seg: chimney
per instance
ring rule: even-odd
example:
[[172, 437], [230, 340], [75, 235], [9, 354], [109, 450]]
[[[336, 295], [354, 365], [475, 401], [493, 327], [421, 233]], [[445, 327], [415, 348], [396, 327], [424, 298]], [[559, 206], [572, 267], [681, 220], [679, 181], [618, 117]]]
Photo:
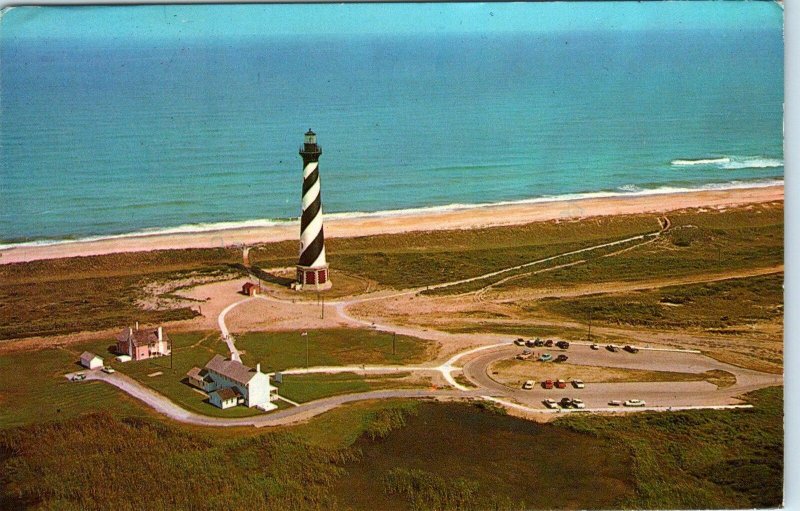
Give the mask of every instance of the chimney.
[[159, 326], [157, 331], [158, 341], [162, 341], [163, 339], [163, 333], [162, 328], [163, 327]]
[[256, 370], [257, 374], [258, 373], [262, 372], [260, 370], [260, 363], [257, 363]]

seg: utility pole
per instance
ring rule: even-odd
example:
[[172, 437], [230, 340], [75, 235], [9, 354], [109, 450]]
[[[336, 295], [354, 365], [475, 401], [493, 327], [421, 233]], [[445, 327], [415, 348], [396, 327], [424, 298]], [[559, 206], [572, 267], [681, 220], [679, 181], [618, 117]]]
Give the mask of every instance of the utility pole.
[[306, 369], [308, 369], [309, 365], [309, 345], [308, 336], [306, 333]]
[[324, 299], [324, 294], [321, 298], [321, 319], [325, 320], [324, 319], [324, 306], [325, 308]]
[[592, 309], [589, 310], [589, 315], [588, 334], [588, 340], [591, 341], [591, 329], [592, 313]]
[[171, 337], [169, 342], [170, 346], [170, 369], [173, 369], [173, 365], [174, 351], [173, 343], [171, 339]]

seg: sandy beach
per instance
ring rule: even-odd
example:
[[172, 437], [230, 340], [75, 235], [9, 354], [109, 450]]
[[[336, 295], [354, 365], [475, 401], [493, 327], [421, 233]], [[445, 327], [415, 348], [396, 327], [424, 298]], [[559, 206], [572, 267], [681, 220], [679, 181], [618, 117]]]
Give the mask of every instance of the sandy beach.
[[[467, 229], [564, 219], [573, 219], [621, 214], [660, 213], [688, 208], [723, 208], [748, 204], [784, 200], [784, 186], [763, 187], [721, 190], [710, 190], [654, 195], [639, 195], [581, 199], [524, 204], [482, 206], [452, 211], [424, 211], [393, 215], [327, 219], [325, 223], [326, 237], [351, 237], [419, 231], [455, 229]], [[275, 226], [244, 228], [188, 233], [143, 235], [99, 240], [67, 242], [49, 245], [19, 246], [0, 251], [0, 264], [69, 257], [98, 255], [110, 253], [176, 249], [225, 247], [243, 244], [247, 245], [297, 239], [299, 226], [297, 221]]]

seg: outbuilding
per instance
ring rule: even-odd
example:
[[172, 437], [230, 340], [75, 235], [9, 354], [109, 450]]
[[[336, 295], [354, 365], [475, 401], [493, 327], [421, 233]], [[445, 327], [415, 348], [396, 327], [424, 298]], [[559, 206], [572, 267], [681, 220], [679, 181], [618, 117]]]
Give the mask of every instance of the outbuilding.
[[248, 296], [253, 296], [257, 295], [260, 290], [260, 286], [251, 282], [246, 282], [242, 287], [242, 293]]
[[87, 351], [81, 355], [80, 360], [81, 365], [91, 370], [98, 369], [103, 367], [103, 359], [97, 355]]

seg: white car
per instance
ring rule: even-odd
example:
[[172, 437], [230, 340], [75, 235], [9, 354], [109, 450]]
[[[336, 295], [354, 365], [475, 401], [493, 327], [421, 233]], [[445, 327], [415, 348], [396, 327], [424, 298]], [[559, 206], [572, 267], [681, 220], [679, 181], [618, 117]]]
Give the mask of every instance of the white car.
[[585, 405], [582, 400], [578, 399], [572, 399], [572, 406], [577, 409], [585, 409]]
[[542, 401], [547, 408], [554, 409], [558, 407], [557, 403], [554, 399], [548, 398]]
[[113, 367], [109, 366], [104, 366], [102, 369], [103, 372], [108, 374], [112, 374], [115, 373], [115, 369]]
[[521, 338], [520, 338], [514, 341], [515, 346], [516, 345], [519, 346], [525, 346], [525, 340]]
[[522, 387], [525, 390], [529, 390], [533, 389], [535, 382], [532, 380], [529, 380], [525, 381]]
[[646, 402], [638, 399], [631, 399], [624, 402], [623, 405], [627, 407], [642, 407], [646, 406]]
[[572, 380], [572, 384], [574, 388], [578, 389], [582, 389], [585, 388], [585, 385], [583, 381], [581, 380]]

